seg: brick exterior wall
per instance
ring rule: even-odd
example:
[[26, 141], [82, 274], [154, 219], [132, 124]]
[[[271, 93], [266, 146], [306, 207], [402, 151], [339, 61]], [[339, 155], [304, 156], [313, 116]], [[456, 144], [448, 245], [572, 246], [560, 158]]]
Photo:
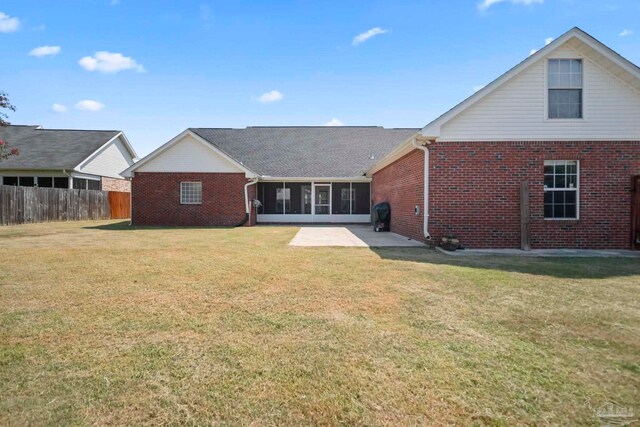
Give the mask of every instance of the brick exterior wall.
[[[631, 219], [631, 176], [640, 174], [640, 141], [623, 142], [609, 141], [563, 142], [559, 141], [519, 142], [437, 142], [430, 145], [430, 176], [429, 231], [434, 241], [439, 242], [443, 235], [450, 233], [457, 235], [463, 245], [469, 248], [520, 248], [520, 182], [527, 180], [530, 184], [531, 248], [562, 248], [625, 249], [630, 247]], [[392, 211], [392, 231], [416, 239], [421, 239], [423, 215], [416, 216], [412, 213], [416, 204], [422, 207], [423, 181], [423, 153], [415, 150], [375, 174], [372, 181], [373, 202], [389, 201]], [[544, 220], [544, 164], [545, 160], [580, 160], [579, 191], [580, 216], [578, 220]]]
[[[233, 226], [240, 222], [245, 216], [244, 193], [244, 185], [249, 181], [243, 173], [162, 173], [136, 172], [132, 180], [132, 225], [173, 226]], [[180, 205], [180, 185], [181, 181], [197, 181], [202, 182], [202, 205]], [[252, 208], [250, 219], [245, 225], [249, 226], [255, 224], [255, 209]], [[256, 186], [249, 186], [249, 200], [255, 198]]]
[[129, 180], [121, 179], [117, 179], [106, 177], [101, 177], [102, 190], [105, 191], [127, 192], [131, 192], [131, 183]]
[[[640, 174], [640, 142], [592, 142], [435, 142], [430, 147], [430, 212], [429, 231], [438, 242], [444, 234], [451, 232], [457, 235], [462, 244], [470, 248], [520, 248], [520, 182], [527, 180], [530, 184], [531, 248], [629, 248], [631, 227], [631, 175]], [[579, 160], [579, 197], [580, 211], [579, 220], [544, 220], [544, 160]]]
[[[423, 209], [424, 203], [424, 153], [420, 150], [416, 149], [373, 175], [371, 187], [373, 203], [388, 202], [391, 207], [391, 231], [417, 240], [424, 241], [423, 225], [424, 215]], [[419, 206], [421, 214], [415, 215], [415, 206]]]

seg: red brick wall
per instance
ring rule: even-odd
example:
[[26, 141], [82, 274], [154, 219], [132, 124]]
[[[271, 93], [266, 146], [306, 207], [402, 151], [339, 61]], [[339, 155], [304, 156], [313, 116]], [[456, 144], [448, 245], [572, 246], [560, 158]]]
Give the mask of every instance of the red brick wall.
[[[132, 180], [132, 224], [137, 225], [190, 226], [232, 226], [240, 222], [245, 216], [244, 193], [244, 185], [249, 181], [243, 173], [162, 173], [136, 172]], [[181, 181], [202, 181], [202, 205], [180, 205], [180, 185]], [[255, 185], [249, 187], [249, 200], [255, 197]], [[251, 213], [250, 220], [246, 225], [255, 225], [255, 213]]]
[[[379, 203], [385, 201], [391, 205], [391, 231], [418, 240], [424, 240], [423, 226], [424, 186], [424, 153], [420, 150], [416, 149], [373, 175], [372, 180], [372, 198], [374, 203]], [[415, 205], [420, 207], [420, 215], [415, 215]]]
[[[631, 176], [640, 173], [640, 141], [630, 142], [437, 142], [430, 145], [430, 212], [429, 231], [438, 242], [445, 233], [454, 233], [467, 248], [489, 247], [516, 248], [520, 247], [520, 216], [519, 195], [520, 181], [530, 181], [531, 238], [532, 248], [630, 248]], [[543, 203], [543, 160], [580, 160], [580, 174], [579, 178], [580, 220], [544, 220]], [[406, 166], [396, 165], [396, 173], [414, 176], [414, 162], [406, 162]]]

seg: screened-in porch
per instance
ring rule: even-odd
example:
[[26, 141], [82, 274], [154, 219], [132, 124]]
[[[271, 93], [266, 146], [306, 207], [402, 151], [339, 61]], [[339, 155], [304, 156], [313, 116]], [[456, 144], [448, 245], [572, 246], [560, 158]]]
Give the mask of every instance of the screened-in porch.
[[263, 206], [258, 208], [257, 222], [310, 223], [368, 223], [370, 219], [370, 208], [371, 204], [370, 189], [370, 181], [316, 181], [308, 182], [281, 181], [277, 182], [258, 182], [257, 187], [257, 197]]

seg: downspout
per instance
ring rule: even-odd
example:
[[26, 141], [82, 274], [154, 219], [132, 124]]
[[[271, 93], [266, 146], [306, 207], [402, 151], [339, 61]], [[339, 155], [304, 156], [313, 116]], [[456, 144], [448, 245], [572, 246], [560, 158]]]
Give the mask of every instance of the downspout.
[[412, 144], [415, 148], [422, 150], [424, 153], [424, 191], [423, 222], [423, 233], [426, 240], [429, 240], [431, 237], [428, 230], [429, 214], [429, 150], [425, 145], [421, 145], [417, 143], [417, 137], [413, 139]]
[[130, 217], [129, 226], [133, 226], [133, 202], [132, 198], [133, 188], [133, 180], [135, 172], [131, 172], [130, 183], [130, 193], [129, 191], [130, 197], [129, 195], [130, 201], [130, 207], [129, 205], [130, 211]]
[[233, 227], [238, 227], [242, 226], [247, 223], [249, 219], [251, 210], [250, 209], [250, 203], [248, 195], [248, 187], [257, 183], [258, 182], [258, 178], [252, 178], [251, 180], [244, 185], [244, 190], [245, 212], [245, 218]]

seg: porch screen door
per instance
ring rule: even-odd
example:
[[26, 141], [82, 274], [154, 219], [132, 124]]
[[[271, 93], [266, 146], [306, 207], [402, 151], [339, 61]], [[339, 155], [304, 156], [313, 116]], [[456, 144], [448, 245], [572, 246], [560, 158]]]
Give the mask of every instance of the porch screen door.
[[315, 215], [328, 215], [330, 212], [330, 185], [315, 185], [315, 202], [314, 211]]

